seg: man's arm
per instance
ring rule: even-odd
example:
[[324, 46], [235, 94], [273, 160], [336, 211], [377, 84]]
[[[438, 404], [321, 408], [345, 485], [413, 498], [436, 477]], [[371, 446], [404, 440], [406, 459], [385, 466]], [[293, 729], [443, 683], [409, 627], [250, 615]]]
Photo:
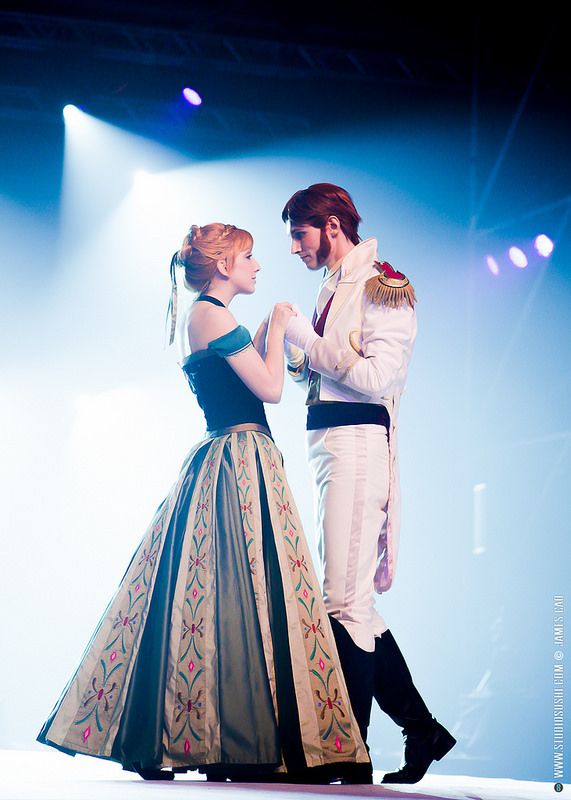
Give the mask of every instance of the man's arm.
[[302, 388], [307, 386], [309, 374], [309, 359], [302, 349], [286, 341], [285, 346], [286, 365], [288, 374], [295, 382], [300, 384]]
[[408, 304], [396, 309], [378, 305], [366, 300], [367, 305], [363, 316], [361, 353], [357, 352], [348, 340], [346, 347], [337, 347], [325, 338], [319, 337], [314, 341], [309, 353], [309, 367], [315, 371], [366, 395], [384, 395], [390, 392], [392, 386], [400, 381], [404, 376], [416, 334], [416, 320], [414, 311]]
[[386, 395], [393, 385], [403, 380], [416, 334], [416, 320], [414, 311], [408, 304], [395, 308], [375, 304], [365, 297], [361, 329], [361, 344], [355, 341], [350, 342], [348, 332], [346, 344], [339, 346], [329, 340], [316, 334], [307, 318], [300, 314], [290, 319], [285, 338], [309, 354], [308, 363], [309, 368], [367, 396], [375, 394]]

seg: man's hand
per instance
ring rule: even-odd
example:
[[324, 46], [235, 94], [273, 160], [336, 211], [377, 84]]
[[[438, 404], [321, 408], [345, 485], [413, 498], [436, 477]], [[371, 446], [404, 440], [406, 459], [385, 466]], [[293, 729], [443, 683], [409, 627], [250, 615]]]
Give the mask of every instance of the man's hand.
[[305, 360], [305, 354], [302, 349], [290, 343], [286, 340], [284, 343], [284, 348], [286, 359], [290, 368], [294, 370], [299, 369]]
[[295, 315], [290, 318], [288, 322], [285, 334], [285, 338], [287, 342], [296, 346], [308, 354], [316, 340], [320, 338], [313, 328], [310, 320], [294, 305]]

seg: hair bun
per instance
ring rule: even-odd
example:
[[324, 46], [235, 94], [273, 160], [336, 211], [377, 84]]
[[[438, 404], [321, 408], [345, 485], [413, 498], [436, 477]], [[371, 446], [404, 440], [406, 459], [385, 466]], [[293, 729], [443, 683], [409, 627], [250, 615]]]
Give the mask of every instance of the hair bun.
[[193, 255], [195, 255], [200, 252], [199, 248], [194, 244], [202, 239], [202, 228], [198, 225], [192, 225], [188, 233], [185, 238], [182, 246], [178, 252], [176, 259], [176, 266], [187, 268]]

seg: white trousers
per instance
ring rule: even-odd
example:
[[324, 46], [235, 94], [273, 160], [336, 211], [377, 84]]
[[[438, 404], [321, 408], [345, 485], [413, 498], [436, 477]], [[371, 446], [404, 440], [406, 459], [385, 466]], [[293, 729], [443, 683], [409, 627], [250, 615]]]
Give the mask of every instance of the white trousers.
[[366, 424], [321, 429], [307, 432], [308, 459], [314, 478], [317, 533], [324, 574], [323, 594], [327, 611], [344, 625], [355, 643], [363, 650], [371, 652], [375, 649], [374, 637], [379, 636], [388, 628], [374, 607], [374, 577], [376, 568], [378, 540], [386, 524], [389, 483], [389, 460], [387, 431], [383, 426]]

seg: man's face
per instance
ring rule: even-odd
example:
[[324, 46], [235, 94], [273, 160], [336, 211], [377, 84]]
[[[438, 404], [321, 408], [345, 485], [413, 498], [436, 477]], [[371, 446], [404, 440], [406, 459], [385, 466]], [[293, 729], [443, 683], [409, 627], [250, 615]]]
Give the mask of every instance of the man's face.
[[308, 225], [298, 225], [290, 223], [289, 230], [291, 238], [291, 253], [300, 257], [303, 261], [309, 270], [317, 270], [325, 266], [331, 250], [331, 246], [325, 230]]

